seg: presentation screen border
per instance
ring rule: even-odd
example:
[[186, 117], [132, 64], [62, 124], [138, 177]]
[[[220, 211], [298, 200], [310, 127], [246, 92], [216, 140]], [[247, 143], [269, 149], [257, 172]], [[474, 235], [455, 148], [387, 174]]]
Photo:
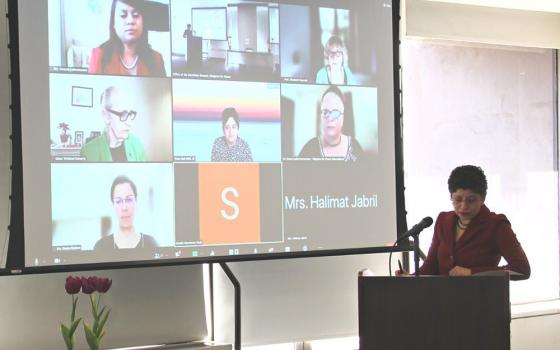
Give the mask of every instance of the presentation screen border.
[[[11, 138], [12, 142], [11, 187], [10, 223], [8, 233], [8, 245], [5, 269], [0, 270], [0, 274], [17, 274], [91, 270], [190, 264], [245, 261], [341, 255], [380, 253], [395, 251], [410, 251], [409, 246], [336, 249], [258, 254], [211, 256], [156, 260], [140, 260], [103, 263], [95, 263], [41, 266], [35, 267], [25, 265], [24, 223], [23, 198], [24, 199], [21, 113], [20, 76], [19, 57], [20, 53], [19, 36], [18, 0], [8, 0], [9, 44], [10, 56], [11, 108], [12, 129]], [[400, 0], [392, 0], [392, 23], [393, 45], [392, 49], [393, 65], [394, 130], [395, 160], [396, 218], [397, 233], [406, 231], [407, 226], [404, 199], [404, 178], [401, 131], [401, 89], [399, 45]], [[303, 3], [300, 1], [282, 1], [279, 3]], [[329, 1], [312, 1], [328, 5]]]

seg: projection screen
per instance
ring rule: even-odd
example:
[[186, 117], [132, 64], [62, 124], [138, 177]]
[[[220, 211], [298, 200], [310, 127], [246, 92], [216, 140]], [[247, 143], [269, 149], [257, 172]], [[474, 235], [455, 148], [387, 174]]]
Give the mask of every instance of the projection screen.
[[20, 97], [21, 146], [23, 202], [23, 231], [24, 243], [24, 267], [39, 267], [136, 262], [213, 261], [334, 254], [388, 249], [396, 239], [398, 210], [395, 112], [394, 11], [392, 0], [287, 1], [197, 0], [17, 0], [19, 49], [19, 88], [12, 92]]

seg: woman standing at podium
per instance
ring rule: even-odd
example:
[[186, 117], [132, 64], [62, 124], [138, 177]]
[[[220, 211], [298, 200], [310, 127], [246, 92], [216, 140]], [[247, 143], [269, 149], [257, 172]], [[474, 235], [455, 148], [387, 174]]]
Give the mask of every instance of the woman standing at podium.
[[[511, 279], [527, 279], [530, 275], [530, 266], [524, 251], [512, 230], [511, 225], [505, 215], [491, 212], [484, 203], [487, 191], [487, 182], [484, 172], [479, 166], [465, 165], [456, 168], [452, 171], [448, 180], [448, 185], [453, 211], [440, 213], [435, 224], [434, 233], [427, 257], [420, 269], [420, 275], [437, 275], [466, 276], [487, 271], [498, 270], [504, 270], [512, 272]], [[504, 266], [498, 266], [502, 257], [509, 263]]]

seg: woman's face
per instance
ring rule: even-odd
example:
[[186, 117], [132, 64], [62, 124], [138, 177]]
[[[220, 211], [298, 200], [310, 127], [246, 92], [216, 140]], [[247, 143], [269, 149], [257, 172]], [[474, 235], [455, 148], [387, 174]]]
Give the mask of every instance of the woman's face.
[[470, 190], [466, 189], [459, 189], [451, 194], [451, 199], [453, 207], [455, 212], [459, 217], [463, 223], [467, 223], [471, 221], [479, 212], [484, 202], [485, 198], [481, 195]]
[[117, 1], [115, 6], [114, 23], [114, 29], [117, 35], [123, 44], [131, 44], [137, 42], [143, 34], [143, 18], [138, 10], [122, 1]]
[[237, 140], [238, 134], [238, 126], [235, 120], [231, 116], [230, 119], [229, 117], [223, 127], [224, 135], [225, 137], [227, 142], [230, 146], [235, 144]]
[[113, 204], [118, 221], [120, 229], [129, 229], [133, 228], [134, 224], [135, 208], [136, 202], [136, 198], [132, 189], [131, 185], [128, 183], [122, 183], [115, 186], [113, 193]]
[[328, 65], [332, 68], [331, 69], [335, 68], [339, 68], [342, 66], [343, 60], [343, 52], [341, 47], [336, 46], [332, 46], [328, 49], [327, 54]]
[[328, 92], [323, 98], [321, 105], [321, 115], [322, 135], [331, 138], [337, 138], [341, 136], [344, 116], [344, 106], [343, 102], [338, 95], [333, 92]]

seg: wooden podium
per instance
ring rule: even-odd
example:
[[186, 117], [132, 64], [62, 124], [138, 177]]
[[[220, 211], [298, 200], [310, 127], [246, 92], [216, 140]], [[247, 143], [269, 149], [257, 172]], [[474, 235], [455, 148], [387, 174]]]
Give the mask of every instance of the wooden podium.
[[358, 282], [359, 324], [360, 350], [380, 349], [385, 350], [419, 350], [423, 349], [436, 350], [440, 349], [467, 350], [510, 350], [510, 326], [509, 275], [504, 272], [497, 274], [480, 276], [460, 277], [432, 276], [408, 277], [371, 277], [359, 276]]

